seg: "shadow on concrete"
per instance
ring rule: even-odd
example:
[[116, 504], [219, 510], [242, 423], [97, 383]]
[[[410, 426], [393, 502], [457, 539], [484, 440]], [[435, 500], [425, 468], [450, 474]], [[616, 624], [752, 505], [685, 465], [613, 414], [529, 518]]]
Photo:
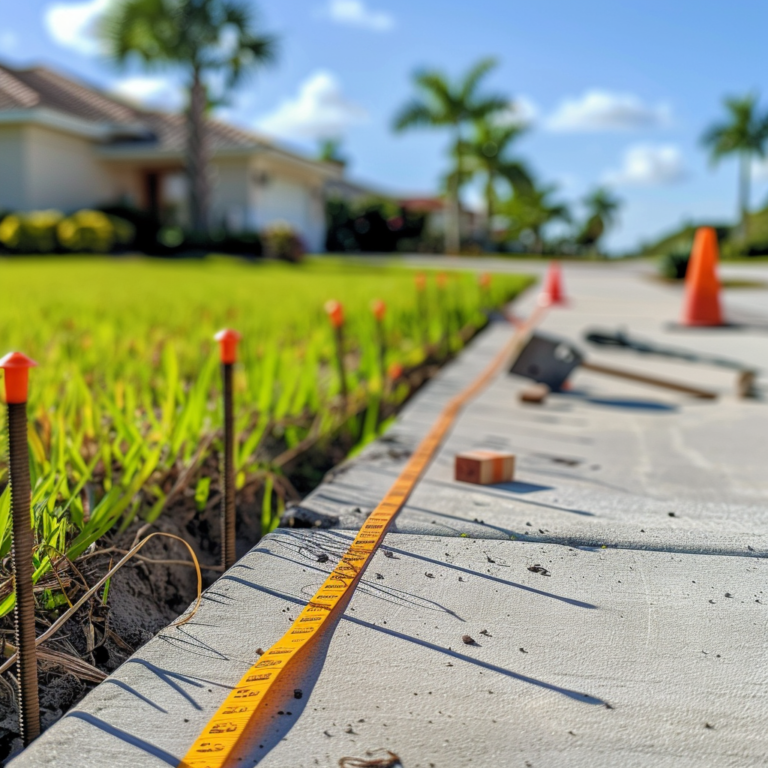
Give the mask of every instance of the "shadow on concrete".
[[[180, 762], [180, 758], [173, 755], [149, 742], [112, 725], [103, 720], [85, 712], [75, 711], [67, 714], [65, 718], [75, 718], [83, 721], [128, 744], [176, 768]], [[141, 761], [137, 760], [137, 765], [142, 765]], [[108, 761], [108, 755], [104, 755], [106, 761]]]
[[[442, 647], [424, 640], [341, 613], [346, 606], [338, 609], [339, 617], [329, 622], [328, 634], [332, 634], [332, 628], [340, 621], [347, 621], [364, 627], [420, 646], [456, 659], [531, 685], [555, 692], [577, 702], [592, 705], [606, 705], [604, 701], [596, 697], [539, 680], [481, 660], [448, 648]], [[291, 602], [302, 608], [306, 605], [306, 602], [295, 597], [234, 576], [226, 575], [221, 578], [230, 579], [268, 595]], [[316, 643], [311, 643], [305, 646], [304, 651], [311, 651]], [[327, 645], [322, 654], [327, 653]], [[316, 676], [312, 683], [316, 681]]]
[[137, 664], [143, 667], [156, 676], [188, 702], [192, 706], [199, 711], [203, 711], [199, 703], [176, 681], [181, 681], [197, 688], [204, 688], [204, 684], [184, 675], [163, 669], [141, 658], [131, 658], [125, 664]]
[[[187, 628], [195, 626], [197, 622], [193, 621], [189, 622], [183, 627], [175, 627], [175, 631], [173, 635], [164, 633], [160, 633], [156, 637], [160, 640], [178, 648], [186, 653], [197, 655], [207, 658], [216, 658], [224, 660], [229, 660], [226, 656], [216, 649], [206, 643], [201, 641], [190, 633]], [[176, 635], [184, 635], [180, 638]]]
[[587, 398], [586, 402], [597, 405], [635, 410], [641, 410], [651, 412], [675, 412], [679, 410], [677, 406], [651, 400], [631, 399], [591, 398]]
[[[450, 609], [433, 600], [414, 595], [403, 590], [381, 584], [376, 581], [363, 579], [359, 582], [357, 590], [374, 598], [400, 607], [413, 608], [448, 614], [464, 624], [464, 619]], [[305, 570], [311, 570], [320, 574], [325, 578], [330, 574], [335, 566], [335, 562], [329, 561], [328, 571], [315, 564], [314, 565], [275, 553], [265, 547], [257, 547], [253, 551], [294, 564], [301, 564]], [[303, 594], [308, 589], [307, 597], [311, 598], [317, 590], [317, 585], [309, 585], [301, 590]], [[272, 543], [278, 543], [289, 550], [301, 554], [300, 549], [293, 547], [287, 543], [272, 539]], [[351, 542], [351, 538], [343, 547], [341, 552], [334, 553], [334, 557], [339, 559]], [[252, 570], [249, 566], [241, 565], [240, 567]]]
[[[381, 544], [379, 550], [409, 557], [481, 578], [495, 583], [529, 592], [577, 607], [589, 609], [598, 609], [596, 605], [548, 592], [448, 562], [434, 559], [399, 549], [388, 544]], [[336, 540], [332, 548], [334, 557], [340, 559], [354, 538], [348, 534], [328, 531], [323, 534], [324, 538], [329, 541]], [[359, 591], [378, 597], [371, 588], [381, 590], [382, 587], [374, 582], [362, 580], [357, 587]], [[425, 601], [436, 606], [442, 611], [463, 621], [455, 612], [435, 602], [397, 590], [399, 592], [421, 601]], [[254, 550], [295, 564], [299, 562], [276, 554], [262, 546]], [[275, 532], [287, 537], [303, 538], [292, 531], [280, 529]], [[327, 576], [336, 565], [330, 562], [327, 571], [316, 566], [309, 566]], [[280, 543], [281, 536], [272, 535], [270, 543]], [[308, 567], [306, 561], [298, 564]], [[251, 569], [242, 564], [240, 567]], [[418, 602], [419, 607], [423, 607], [422, 603]], [[293, 551], [300, 552], [300, 548]], [[319, 535], [315, 531], [314, 536]]]
[[167, 710], [157, 704], [122, 681], [110, 677], [103, 681], [102, 685], [113, 685], [130, 694], [159, 711], [167, 715]]
[[[515, 487], [518, 483], [503, 483], [490, 486], [479, 486], [436, 480], [428, 478], [424, 478], [419, 485], [438, 485], [456, 490], [460, 490], [498, 498], [510, 499], [510, 494], [515, 494]], [[556, 510], [584, 516], [594, 516], [593, 512], [564, 507], [544, 502], [521, 498], [515, 495], [514, 499], [518, 503]], [[582, 480], [581, 476], [568, 475], [563, 473], [551, 472], [550, 474], [567, 477], [571, 480], [575, 477]], [[407, 501], [404, 509], [416, 509], [427, 512], [433, 510], [410, 506]], [[554, 486], [534, 486], [541, 490], [551, 490]], [[546, 474], [545, 470], [534, 470]]]
[[588, 609], [598, 609], [597, 605], [561, 596], [488, 574], [447, 562], [434, 559], [395, 548], [388, 545], [382, 545], [382, 548], [401, 555], [421, 560], [436, 565], [448, 568], [504, 585], [509, 586], [569, 604], [573, 606]]

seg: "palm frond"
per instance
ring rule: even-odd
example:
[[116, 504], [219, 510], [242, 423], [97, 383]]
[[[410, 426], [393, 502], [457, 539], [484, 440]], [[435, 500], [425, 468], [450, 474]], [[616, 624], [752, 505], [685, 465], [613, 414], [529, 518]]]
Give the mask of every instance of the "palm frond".
[[414, 99], [408, 103], [397, 113], [393, 122], [393, 129], [398, 132], [414, 127], [432, 126], [437, 124], [435, 113], [427, 104], [418, 99]]
[[489, 57], [481, 60], [472, 67], [465, 77], [461, 85], [460, 92], [461, 99], [466, 101], [472, 99], [481, 80], [492, 70], [497, 66], [498, 62], [494, 57]]

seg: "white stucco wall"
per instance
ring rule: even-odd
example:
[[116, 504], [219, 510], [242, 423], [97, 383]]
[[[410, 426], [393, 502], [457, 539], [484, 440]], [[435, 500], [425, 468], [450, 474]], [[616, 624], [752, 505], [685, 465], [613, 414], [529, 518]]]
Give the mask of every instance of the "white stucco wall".
[[283, 162], [278, 158], [266, 156], [254, 158], [250, 167], [248, 186], [249, 190], [247, 219], [250, 228], [262, 229], [277, 222], [287, 222], [302, 236], [309, 251], [316, 252], [324, 250], [326, 224], [323, 195], [324, 179], [320, 172], [310, 168], [305, 169]]
[[110, 168], [95, 156], [91, 140], [45, 127], [30, 125], [14, 126], [0, 126], [0, 208], [24, 210], [34, 210], [54, 208], [66, 211], [115, 202], [122, 199], [138, 203], [140, 199], [140, 176], [131, 168]]
[[0, 126], [0, 210], [9, 210], [19, 207], [19, 202], [26, 198], [26, 190], [24, 168], [24, 150], [23, 129], [18, 126]]

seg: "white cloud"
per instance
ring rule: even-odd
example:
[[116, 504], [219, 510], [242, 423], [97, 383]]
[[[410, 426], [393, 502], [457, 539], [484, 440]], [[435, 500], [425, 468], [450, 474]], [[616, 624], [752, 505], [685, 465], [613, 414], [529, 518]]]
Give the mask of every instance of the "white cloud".
[[501, 125], [511, 125], [528, 126], [535, 122], [539, 116], [539, 108], [531, 99], [523, 95], [514, 99], [507, 108], [496, 116], [496, 121]]
[[670, 123], [670, 110], [668, 106], [661, 104], [653, 106], [645, 104], [640, 98], [631, 94], [614, 93], [595, 89], [586, 92], [579, 98], [564, 100], [547, 121], [547, 126], [551, 131], [568, 132], [613, 131], [633, 130], [664, 125]]
[[117, 95], [143, 106], [158, 107], [170, 111], [182, 109], [185, 99], [184, 90], [169, 78], [145, 76], [136, 76], [122, 79], [113, 84], [111, 90]]
[[310, 139], [339, 138], [352, 126], [366, 121], [368, 117], [367, 111], [361, 106], [350, 101], [343, 95], [340, 84], [333, 74], [323, 69], [309, 76], [300, 86], [296, 97], [284, 100], [274, 111], [258, 121], [255, 126], [265, 132], [282, 138], [297, 139]]
[[7, 29], [0, 32], [0, 50], [4, 53], [13, 53], [19, 49], [19, 39], [17, 34], [13, 30]]
[[675, 183], [683, 179], [687, 176], [680, 149], [674, 145], [662, 145], [638, 144], [628, 148], [624, 155], [622, 169], [607, 172], [604, 177], [604, 181], [611, 184], [637, 186], [655, 186]]
[[87, 0], [83, 2], [55, 2], [48, 5], [44, 12], [44, 19], [45, 25], [51, 37], [60, 45], [77, 51], [86, 55], [92, 55], [98, 53], [100, 49], [94, 30], [97, 19], [108, 7], [110, 0]]
[[387, 12], [373, 10], [367, 7], [364, 0], [329, 0], [325, 14], [334, 21], [343, 24], [365, 28], [377, 31], [388, 31], [394, 27], [394, 17]]

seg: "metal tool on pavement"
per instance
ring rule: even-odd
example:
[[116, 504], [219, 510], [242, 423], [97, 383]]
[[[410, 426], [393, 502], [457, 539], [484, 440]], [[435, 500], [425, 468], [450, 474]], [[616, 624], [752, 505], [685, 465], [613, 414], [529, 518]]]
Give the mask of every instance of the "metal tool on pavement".
[[738, 372], [736, 387], [738, 396], [742, 398], [755, 396], [754, 385], [759, 370], [732, 359], [696, 352], [675, 347], [660, 346], [644, 340], [628, 336], [622, 329], [614, 332], [594, 329], [584, 332], [585, 341], [598, 346], [628, 349], [641, 354], [646, 354], [664, 357], [729, 369]]
[[701, 399], [716, 399], [718, 393], [650, 375], [590, 362], [586, 360], [580, 350], [568, 341], [558, 337], [541, 334], [534, 334], [513, 365], [510, 372], [546, 385], [553, 391], [560, 390], [573, 371], [578, 368], [684, 393]]

